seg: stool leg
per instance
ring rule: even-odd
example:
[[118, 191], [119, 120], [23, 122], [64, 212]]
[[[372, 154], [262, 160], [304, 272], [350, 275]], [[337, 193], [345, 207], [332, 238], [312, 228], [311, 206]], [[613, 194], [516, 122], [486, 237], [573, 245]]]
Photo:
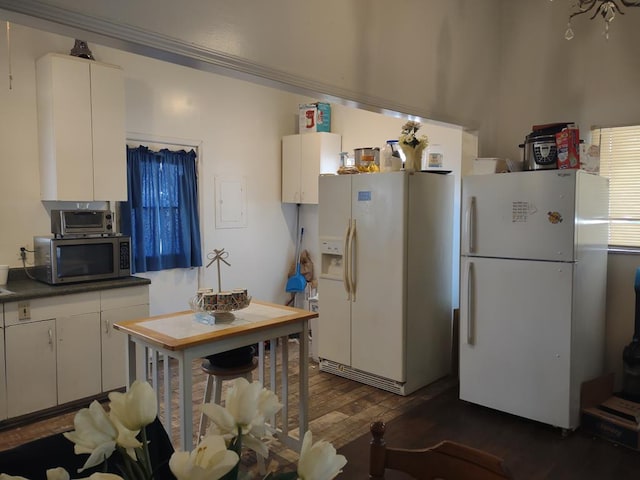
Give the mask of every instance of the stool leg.
[[[207, 382], [205, 388], [203, 404], [210, 402], [212, 392], [213, 380], [211, 376], [208, 376]], [[202, 437], [206, 432], [206, 428], [208, 421], [208, 417], [201, 412], [199, 429], [198, 438], [198, 443]]]
[[261, 476], [264, 476], [266, 473], [265, 463], [265, 459], [260, 455], [256, 454], [258, 466], [258, 471]]
[[215, 376], [214, 377], [213, 381], [214, 387], [214, 403], [219, 404], [217, 405], [221, 404], [222, 383], [223, 379], [219, 377]]

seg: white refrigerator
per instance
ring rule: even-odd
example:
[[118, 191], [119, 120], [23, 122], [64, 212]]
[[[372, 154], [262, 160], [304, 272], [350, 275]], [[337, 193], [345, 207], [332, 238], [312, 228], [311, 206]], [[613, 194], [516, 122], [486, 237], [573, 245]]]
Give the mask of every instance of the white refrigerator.
[[452, 305], [451, 280], [454, 176], [422, 172], [411, 173], [400, 171], [387, 173], [324, 176], [319, 177], [319, 221], [320, 265], [318, 293], [319, 308], [318, 333], [318, 353], [322, 370], [402, 395], [406, 395], [450, 373]]
[[460, 399], [565, 429], [575, 429], [579, 424], [581, 383], [604, 373], [605, 301], [608, 229], [608, 179], [575, 170], [547, 170], [463, 177], [462, 187], [460, 317]]

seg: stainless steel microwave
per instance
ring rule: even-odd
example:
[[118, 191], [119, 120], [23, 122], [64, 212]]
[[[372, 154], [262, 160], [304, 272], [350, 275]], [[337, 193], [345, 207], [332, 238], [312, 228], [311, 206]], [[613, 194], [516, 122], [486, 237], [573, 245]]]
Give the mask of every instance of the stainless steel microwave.
[[129, 236], [84, 237], [70, 238], [56, 238], [39, 236], [34, 238], [34, 264], [33, 275], [37, 280], [50, 284], [60, 284], [126, 277], [131, 275], [131, 241]]

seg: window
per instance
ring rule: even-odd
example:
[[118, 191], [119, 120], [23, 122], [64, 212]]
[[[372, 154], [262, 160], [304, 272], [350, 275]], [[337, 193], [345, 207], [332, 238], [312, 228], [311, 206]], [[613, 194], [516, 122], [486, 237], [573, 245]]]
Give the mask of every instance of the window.
[[172, 151], [165, 149], [155, 152], [143, 146], [135, 148], [127, 147], [127, 166], [128, 200], [121, 210], [122, 224], [122, 232], [132, 236], [133, 263], [135, 272], [156, 271], [165, 269], [194, 267], [202, 265], [198, 208], [196, 157], [195, 151]]
[[640, 247], [640, 126], [628, 126], [630, 127], [600, 128], [592, 130], [592, 143], [600, 146], [600, 175], [610, 178], [609, 209], [610, 226], [609, 233], [609, 244], [615, 246]]

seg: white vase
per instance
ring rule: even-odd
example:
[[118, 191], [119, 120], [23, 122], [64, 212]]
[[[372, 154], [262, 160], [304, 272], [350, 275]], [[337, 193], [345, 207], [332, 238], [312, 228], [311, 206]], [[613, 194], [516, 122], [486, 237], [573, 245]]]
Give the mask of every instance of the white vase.
[[403, 152], [405, 156], [405, 165], [404, 170], [410, 172], [421, 171], [422, 161], [421, 163], [423, 149], [416, 149], [409, 147], [403, 147]]

